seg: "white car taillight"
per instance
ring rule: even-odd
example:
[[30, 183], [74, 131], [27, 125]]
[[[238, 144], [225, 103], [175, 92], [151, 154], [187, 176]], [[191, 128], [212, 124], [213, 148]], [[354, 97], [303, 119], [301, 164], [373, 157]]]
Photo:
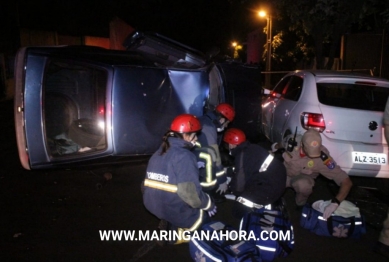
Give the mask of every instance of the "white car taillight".
[[311, 113], [303, 112], [301, 116], [301, 124], [304, 129], [314, 128], [315, 129], [320, 132], [323, 132], [325, 129], [325, 122], [322, 114]]

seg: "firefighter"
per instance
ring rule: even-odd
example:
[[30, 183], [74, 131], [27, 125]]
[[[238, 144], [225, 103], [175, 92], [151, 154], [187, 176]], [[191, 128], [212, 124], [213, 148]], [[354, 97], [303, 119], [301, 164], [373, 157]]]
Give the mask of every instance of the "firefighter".
[[[217, 198], [217, 194], [223, 194], [228, 190], [227, 180], [220, 156], [219, 146], [220, 144], [218, 137], [218, 133], [221, 133], [235, 117], [235, 109], [229, 104], [225, 103], [221, 103], [212, 111], [207, 112], [207, 113], [199, 118], [202, 126], [202, 130], [198, 137], [199, 147], [195, 152], [200, 162], [204, 163], [203, 178], [202, 184], [205, 191], [210, 193], [216, 200], [221, 200], [225, 198]], [[204, 151], [210, 160], [206, 161], [204, 157]], [[203, 159], [201, 159], [200, 155], [201, 151], [203, 154]], [[208, 163], [212, 164], [212, 167], [205, 165]]]
[[322, 216], [326, 219], [337, 209], [339, 205], [347, 196], [352, 186], [352, 181], [348, 176], [336, 163], [332, 158], [327, 148], [322, 145], [322, 140], [319, 132], [313, 129], [310, 129], [303, 134], [300, 143], [296, 144], [290, 152], [286, 151], [283, 154], [284, 162], [287, 172], [287, 179], [286, 186], [293, 188], [296, 193], [295, 201], [298, 208], [304, 206], [312, 192], [315, 182], [316, 177], [320, 174], [329, 179], [333, 180], [340, 187], [337, 195], [331, 200], [331, 204], [326, 207]]
[[231, 154], [234, 158], [234, 171], [228, 170], [228, 176], [231, 177], [230, 188], [234, 196], [236, 201], [233, 208], [233, 213], [235, 217], [240, 218], [246, 213], [252, 211], [253, 207], [259, 209], [267, 206], [273, 204], [280, 199], [285, 190], [286, 174], [285, 168], [281, 161], [277, 159], [264, 148], [256, 144], [252, 144], [246, 140], [246, 136], [242, 130], [235, 128], [230, 128], [224, 133], [223, 141], [227, 143]]
[[170, 129], [163, 137], [163, 142], [159, 149], [153, 154], [148, 163], [144, 182], [143, 201], [146, 208], [153, 214], [163, 221], [167, 221], [170, 225], [170, 229], [177, 230], [181, 237], [184, 231], [195, 231], [201, 226], [203, 222], [216, 213], [216, 207], [209, 195], [203, 192], [199, 182], [199, 172], [195, 155], [191, 151], [197, 139], [196, 135], [201, 129], [201, 125], [199, 121], [195, 116], [188, 114], [183, 114], [178, 116], [172, 121]]

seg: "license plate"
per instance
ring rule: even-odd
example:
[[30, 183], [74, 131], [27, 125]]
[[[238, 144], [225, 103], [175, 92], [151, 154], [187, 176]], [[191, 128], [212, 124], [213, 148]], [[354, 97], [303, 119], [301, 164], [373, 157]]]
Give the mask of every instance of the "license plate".
[[352, 152], [352, 155], [353, 163], [363, 164], [382, 165], [387, 165], [387, 156], [386, 154], [378, 153], [357, 152]]

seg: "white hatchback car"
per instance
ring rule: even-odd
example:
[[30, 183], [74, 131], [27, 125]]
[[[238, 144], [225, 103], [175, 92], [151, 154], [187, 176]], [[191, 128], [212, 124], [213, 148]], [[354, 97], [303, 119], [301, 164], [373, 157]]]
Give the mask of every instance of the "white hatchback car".
[[344, 73], [336, 71], [306, 70], [290, 72], [279, 81], [267, 98], [262, 101], [262, 132], [272, 142], [282, 142], [287, 135], [294, 134], [297, 127], [297, 134], [303, 134], [308, 128], [314, 128], [320, 131], [322, 135], [323, 145], [327, 147], [331, 155], [340, 167], [350, 175], [368, 177], [382, 177], [389, 178], [388, 149], [383, 130], [383, 114], [389, 93], [389, 80], [370, 76], [351, 73]]

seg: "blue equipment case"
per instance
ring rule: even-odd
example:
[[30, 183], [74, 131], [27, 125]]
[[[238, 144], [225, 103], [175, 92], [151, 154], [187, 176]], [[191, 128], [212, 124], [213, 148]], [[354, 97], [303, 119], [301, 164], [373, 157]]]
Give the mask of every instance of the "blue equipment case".
[[272, 261], [278, 257], [285, 257], [292, 252], [294, 245], [294, 236], [293, 227], [284, 207], [270, 210], [263, 208], [259, 209], [255, 209], [251, 212], [246, 214], [241, 221], [240, 230], [245, 230], [249, 235], [251, 231], [256, 235], [256, 240], [252, 239], [248, 242], [255, 244], [260, 250], [260, 256], [263, 261]]
[[307, 203], [303, 208], [300, 220], [300, 224], [303, 228], [307, 229], [316, 234], [322, 236], [327, 236], [341, 238], [360, 238], [362, 234], [366, 234], [366, 225], [365, 220], [363, 215], [356, 217], [355, 216], [346, 218], [341, 216], [332, 215], [326, 220], [322, 217], [323, 213], [320, 212], [313, 208], [311, 204]]
[[[261, 262], [261, 260], [258, 248], [249, 242], [237, 240], [231, 240], [227, 238], [214, 238], [209, 239], [201, 238], [191, 238], [189, 245], [191, 257], [194, 261], [209, 262], [213, 261], [226, 262]], [[210, 223], [203, 225], [200, 231], [198, 231], [200, 236], [202, 230], [203, 231], [211, 236], [215, 233], [220, 234], [232, 236], [239, 232], [231, 226], [226, 225], [222, 222], [216, 221]]]

